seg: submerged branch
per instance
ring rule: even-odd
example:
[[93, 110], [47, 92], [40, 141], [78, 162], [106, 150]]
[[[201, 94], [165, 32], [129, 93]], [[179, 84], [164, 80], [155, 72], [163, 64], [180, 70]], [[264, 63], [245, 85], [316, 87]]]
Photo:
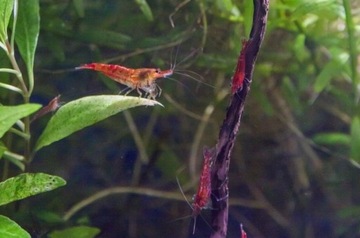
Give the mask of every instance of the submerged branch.
[[[244, 71], [245, 79], [242, 86], [237, 89], [233, 94], [224, 120], [220, 130], [218, 142], [216, 146], [216, 158], [215, 163], [212, 169], [212, 200], [213, 204], [212, 219], [212, 227], [214, 232], [212, 233], [211, 237], [226, 237], [227, 232], [228, 210], [229, 205], [228, 192], [228, 174], [230, 162], [230, 156], [237, 136], [244, 107], [246, 97], [249, 91], [256, 59], [262, 42], [264, 37], [267, 19], [269, 4], [269, 0], [254, 0], [254, 9], [253, 24], [246, 50], [239, 58], [238, 63], [238, 68], [244, 68], [239, 66], [243, 59], [245, 63]], [[243, 40], [239, 39], [239, 44], [241, 44]]]

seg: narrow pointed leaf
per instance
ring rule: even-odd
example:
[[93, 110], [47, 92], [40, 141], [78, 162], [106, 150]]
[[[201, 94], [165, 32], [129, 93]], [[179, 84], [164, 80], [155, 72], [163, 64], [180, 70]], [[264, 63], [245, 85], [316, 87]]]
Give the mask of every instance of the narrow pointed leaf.
[[37, 142], [36, 150], [42, 149], [41, 148], [66, 137], [77, 131], [94, 124], [111, 116], [129, 108], [143, 105], [144, 106], [162, 105], [156, 101], [142, 98], [116, 95], [102, 95], [98, 96], [88, 96], [68, 103], [61, 107], [51, 119]]
[[349, 146], [351, 143], [351, 139], [349, 135], [344, 133], [330, 132], [328, 133], [319, 133], [317, 134], [312, 138], [314, 142], [318, 144], [331, 145], [344, 145]]
[[41, 106], [42, 105], [36, 104], [22, 104], [24, 105], [10, 106], [0, 106], [0, 138], [4, 135], [6, 131], [7, 131], [20, 119], [31, 114], [32, 113], [38, 110]]
[[49, 191], [65, 185], [66, 181], [61, 178], [57, 176], [41, 173], [24, 173], [17, 176], [6, 180], [0, 183], [0, 205], [2, 205], [18, 200], [41, 193]]
[[40, 27], [39, 3], [38, 0], [20, 0], [19, 3], [18, 17], [17, 22], [15, 38], [19, 51], [26, 64], [29, 75], [33, 75], [33, 70], [35, 51], [37, 43]]
[[317, 76], [315, 80], [314, 87], [315, 92], [319, 93], [324, 90], [326, 86], [328, 86], [330, 82], [334, 77], [335, 76], [341, 72], [341, 64], [335, 60], [332, 60], [325, 65], [318, 76]]
[[11, 14], [12, 13], [14, 0], [0, 0], [0, 41], [4, 43], [6, 42], [4, 41], [8, 38], [7, 35], [7, 30]]
[[64, 238], [62, 237], [71, 238], [91, 238], [96, 237], [96, 235], [100, 233], [100, 229], [94, 227], [82, 226], [78, 226], [69, 228], [59, 231], [55, 231], [49, 234], [49, 237], [52, 238]]
[[147, 19], [147, 20], [152, 21], [153, 21], [153, 15], [151, 9], [148, 4], [146, 0], [135, 0], [135, 1], [138, 5], [140, 9], [143, 13]]
[[27, 232], [22, 228], [15, 222], [7, 217], [2, 215], [0, 215], [0, 228], [1, 226], [0, 233], [0, 237], [13, 238], [29, 238], [31, 237], [29, 233]]

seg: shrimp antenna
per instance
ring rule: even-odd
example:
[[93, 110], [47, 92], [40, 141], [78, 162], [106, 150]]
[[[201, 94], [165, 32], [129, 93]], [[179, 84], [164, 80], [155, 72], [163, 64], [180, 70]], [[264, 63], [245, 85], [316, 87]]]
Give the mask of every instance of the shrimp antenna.
[[[184, 193], [179, 181], [178, 177], [176, 175], [176, 180], [181, 193], [187, 204], [188, 204], [192, 211], [194, 211], [194, 208], [193, 207], [189, 202], [187, 198]], [[197, 220], [197, 216], [191, 215], [183, 217], [182, 217], [175, 220], [175, 221], [192, 216], [194, 220], [193, 228], [193, 232], [192, 234], [196, 233], [195, 232], [196, 224]], [[201, 214], [200, 213], [197, 215], [200, 215], [206, 224], [213, 230], [213, 228], [211, 226]]]
[[180, 71], [181, 72], [177, 71], [174, 71], [174, 74], [176, 74], [184, 76], [194, 80], [197, 82], [205, 85], [212, 88], [216, 88], [214, 86], [208, 83], [202, 81], [191, 75], [187, 73], [183, 73]]
[[178, 55], [180, 47], [180, 46], [179, 44], [176, 48], [175, 58], [174, 59], [174, 63], [172, 63], [173, 61], [172, 56], [173, 58], [173, 50], [172, 50], [170, 58], [170, 68], [174, 70], [177, 64], [176, 60], [177, 60]]
[[183, 86], [186, 90], [192, 94], [194, 94], [190, 91], [192, 90], [185, 84], [179, 80], [169, 77], [166, 77], [166, 79], [169, 79], [177, 83], [178, 83]]
[[[181, 187], [180, 183], [178, 179], [178, 177], [176, 177], [176, 180], [182, 195], [186, 201], [188, 205], [189, 205], [192, 210], [193, 212], [194, 210], [194, 209], [192, 205], [190, 204], [185, 195]], [[196, 233], [195, 232], [196, 225], [196, 221], [197, 217], [195, 216], [193, 216], [194, 220], [193, 228], [193, 232], [192, 234]]]
[[191, 58], [195, 55], [200, 52], [202, 52], [202, 48], [197, 48], [199, 49], [196, 49], [191, 52], [186, 56], [178, 63], [176, 64], [179, 65], [185, 62]]
[[172, 27], [174, 28], [175, 26], [173, 19], [173, 16], [183, 7], [192, 0], [184, 0], [184, 1], [177, 5], [175, 9], [169, 16], [169, 20]]
[[63, 74], [65, 73], [77, 71], [79, 69], [81, 69], [77, 67], [75, 68], [59, 69], [58, 70], [42, 69], [37, 70], [37, 72], [47, 74]]
[[186, 202], [193, 211], [194, 211], [193, 207], [192, 206], [189, 202], [184, 193], [179, 181], [178, 177], [176, 175], [176, 178], [177, 184], [180, 190], [182, 195]]

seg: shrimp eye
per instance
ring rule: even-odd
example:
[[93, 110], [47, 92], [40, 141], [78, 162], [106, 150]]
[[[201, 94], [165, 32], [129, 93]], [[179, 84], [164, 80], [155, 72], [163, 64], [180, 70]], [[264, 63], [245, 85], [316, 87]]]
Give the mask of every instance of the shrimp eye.
[[158, 68], [156, 69], [155, 70], [156, 73], [160, 73], [162, 71]]

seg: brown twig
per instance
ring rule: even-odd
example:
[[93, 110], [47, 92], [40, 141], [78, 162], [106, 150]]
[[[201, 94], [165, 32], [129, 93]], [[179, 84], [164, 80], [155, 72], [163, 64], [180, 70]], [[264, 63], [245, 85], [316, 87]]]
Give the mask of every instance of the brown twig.
[[[226, 237], [227, 232], [228, 210], [229, 203], [228, 200], [228, 174], [230, 161], [230, 157], [240, 125], [240, 121], [244, 108], [245, 100], [250, 88], [255, 63], [259, 50], [259, 49], [264, 37], [267, 19], [269, 4], [269, 0], [254, 0], [254, 9], [253, 24], [245, 54], [245, 79], [243, 84], [233, 95], [231, 99], [230, 104], [227, 110], [226, 116], [220, 130], [218, 142], [216, 146], [216, 160], [212, 172], [212, 200], [213, 204], [212, 219], [212, 224], [213, 232], [210, 236], [214, 238]], [[240, 64], [240, 56], [239, 58], [238, 64]], [[241, 38], [238, 43], [241, 44]]]
[[[85, 198], [71, 207], [63, 216], [63, 220], [67, 221], [73, 217], [78, 212], [91, 204], [92, 204], [108, 197], [123, 194], [136, 194], [144, 196], [154, 197], [162, 199], [173, 200], [181, 202], [187, 202], [189, 196], [185, 196], [187, 197], [186, 201], [179, 191], [174, 192], [162, 191], [149, 188], [137, 187], [122, 187], [114, 187], [108, 188], [101, 190], [90, 196]], [[240, 206], [261, 209], [263, 208], [263, 205], [257, 201], [253, 200], [241, 199], [230, 199], [229, 206]]]

